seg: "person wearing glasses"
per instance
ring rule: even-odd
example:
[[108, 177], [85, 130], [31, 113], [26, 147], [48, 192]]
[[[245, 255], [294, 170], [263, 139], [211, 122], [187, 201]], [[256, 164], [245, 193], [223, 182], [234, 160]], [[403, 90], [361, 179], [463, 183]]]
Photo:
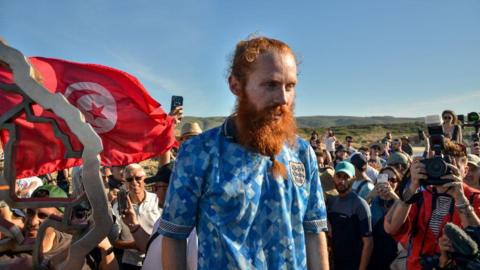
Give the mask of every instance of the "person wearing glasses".
[[[119, 228], [120, 234], [119, 239], [114, 243], [114, 247], [124, 250], [121, 265], [121, 269], [141, 269], [145, 254], [144, 248], [139, 246], [132, 235], [137, 233], [140, 229], [147, 234], [147, 238], [152, 234], [153, 228], [156, 221], [160, 216], [161, 212], [159, 206], [158, 198], [155, 193], [152, 193], [145, 190], [145, 181], [146, 173], [141, 165], [134, 163], [125, 167], [124, 172], [125, 186], [128, 193], [126, 197], [126, 201], [127, 208], [119, 214], [118, 206], [120, 197], [112, 208], [113, 212], [116, 217], [116, 224]], [[136, 222], [132, 222], [127, 217], [129, 212], [135, 212]]]
[[462, 130], [458, 124], [458, 119], [455, 113], [451, 110], [446, 110], [442, 112], [442, 116], [443, 122], [442, 124], [445, 136], [449, 138], [453, 141], [460, 143], [463, 141]]
[[372, 255], [370, 260], [369, 269], [389, 269], [390, 265], [397, 255], [398, 250], [397, 245], [397, 241], [390, 235], [385, 232], [383, 224], [385, 216], [388, 210], [399, 197], [398, 184], [402, 178], [398, 171], [393, 167], [387, 166], [380, 170], [379, 174], [379, 178], [384, 177], [384, 181], [377, 179], [374, 191], [376, 194], [372, 201], [370, 206], [372, 218], [373, 242], [374, 242]]

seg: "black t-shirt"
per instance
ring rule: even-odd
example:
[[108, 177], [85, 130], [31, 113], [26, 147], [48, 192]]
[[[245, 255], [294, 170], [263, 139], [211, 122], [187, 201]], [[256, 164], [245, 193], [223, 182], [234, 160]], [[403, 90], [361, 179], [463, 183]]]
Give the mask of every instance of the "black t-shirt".
[[353, 192], [349, 192], [346, 196], [342, 197], [338, 196], [327, 198], [327, 209], [328, 219], [331, 225], [332, 237], [332, 245], [334, 269], [338, 270], [345, 269], [358, 269], [360, 262], [362, 249], [363, 245], [362, 238], [371, 236], [372, 232], [371, 215], [370, 209], [366, 201]]

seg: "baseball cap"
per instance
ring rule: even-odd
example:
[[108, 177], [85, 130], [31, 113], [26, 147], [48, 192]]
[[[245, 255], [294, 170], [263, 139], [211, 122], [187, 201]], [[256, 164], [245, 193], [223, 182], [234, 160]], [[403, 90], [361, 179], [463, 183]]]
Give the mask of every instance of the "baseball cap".
[[468, 154], [467, 156], [468, 162], [468, 164], [470, 164], [476, 167], [480, 167], [480, 157], [479, 157], [476, 155], [472, 154]]
[[157, 173], [154, 176], [146, 178], [145, 181], [146, 184], [151, 184], [157, 182], [162, 182], [168, 184], [169, 184], [174, 162], [173, 161], [169, 163], [164, 165], [158, 169]]
[[402, 153], [397, 152], [393, 152], [389, 157], [387, 161], [387, 165], [399, 164], [408, 165], [408, 159], [406, 155]]
[[359, 153], [355, 153], [355, 154], [351, 156], [350, 161], [351, 164], [355, 166], [354, 167], [358, 169], [358, 170], [362, 170], [366, 169], [367, 161], [366, 157], [363, 154]]
[[55, 185], [48, 184], [46, 185], [41, 186], [34, 190], [31, 197], [37, 198], [41, 197], [56, 198], [68, 198], [68, 197], [64, 190]]
[[353, 177], [355, 174], [355, 169], [353, 165], [349, 162], [345, 161], [342, 161], [335, 166], [335, 174], [342, 172], [343, 172], [350, 176], [348, 177]]
[[[31, 197], [34, 198], [68, 198], [68, 196], [65, 191], [55, 185], [47, 184], [42, 186], [41, 186], [34, 190]], [[64, 212], [64, 208], [62, 207], [57, 207], [58, 211]]]

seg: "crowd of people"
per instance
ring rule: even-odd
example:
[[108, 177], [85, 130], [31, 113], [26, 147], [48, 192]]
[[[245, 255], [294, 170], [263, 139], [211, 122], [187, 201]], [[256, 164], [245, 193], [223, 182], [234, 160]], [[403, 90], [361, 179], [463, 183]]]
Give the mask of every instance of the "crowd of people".
[[[408, 138], [387, 132], [385, 137], [366, 145], [356, 143], [354, 136], [347, 135], [343, 141], [336, 137], [334, 129], [330, 127], [322, 137], [314, 130], [309, 141], [298, 137], [292, 110], [297, 80], [297, 61], [290, 47], [281, 41], [258, 36], [238, 43], [232, 61], [228, 81], [230, 89], [237, 98], [236, 112], [219, 127], [203, 132], [198, 122], [184, 123], [179, 137], [180, 147], [169, 151], [157, 158], [158, 170], [150, 176], [140, 164], [104, 167], [100, 171], [114, 222], [107, 237], [85, 258], [84, 269], [380, 269], [460, 269], [462, 262], [456, 259], [457, 248], [443, 231], [448, 222], [473, 231], [480, 227], [480, 146], [463, 139], [462, 129], [454, 112], [447, 110], [442, 113], [443, 125], [442, 156], [448, 158], [446, 173], [434, 178], [427, 163], [436, 156], [430, 144], [429, 134], [425, 134], [422, 151], [416, 153]], [[32, 251], [19, 248], [24, 244], [35, 242], [42, 222], [63, 215], [64, 208], [10, 209], [6, 203], [0, 203], [0, 267], [10, 269], [32, 269]], [[61, 170], [53, 176], [48, 175], [17, 180], [16, 196], [20, 198], [63, 198], [80, 196], [82, 167]], [[65, 251], [75, 236], [48, 227], [41, 242], [45, 268], [51, 268], [65, 260]], [[75, 207], [74, 222], [85, 222], [93, 206], [86, 204]], [[172, 113], [178, 124], [182, 114], [181, 107]]]

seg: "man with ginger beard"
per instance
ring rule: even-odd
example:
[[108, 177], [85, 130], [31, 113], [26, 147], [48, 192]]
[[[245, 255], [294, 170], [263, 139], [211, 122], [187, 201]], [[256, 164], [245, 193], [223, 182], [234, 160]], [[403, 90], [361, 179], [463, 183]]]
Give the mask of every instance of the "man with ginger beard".
[[326, 225], [326, 213], [315, 155], [308, 142], [296, 136], [296, 127], [293, 112], [297, 71], [296, 58], [290, 47], [283, 42], [265, 37], [260, 37], [238, 42], [232, 61], [229, 79], [230, 89], [237, 98], [236, 113], [226, 119], [223, 125], [205, 132], [187, 141], [181, 146], [171, 179], [167, 196], [159, 226], [159, 233], [164, 235], [162, 253], [163, 269], [185, 269], [185, 240], [195, 226], [198, 234], [198, 269], [307, 269], [328, 269], [328, 258], [325, 235]]

